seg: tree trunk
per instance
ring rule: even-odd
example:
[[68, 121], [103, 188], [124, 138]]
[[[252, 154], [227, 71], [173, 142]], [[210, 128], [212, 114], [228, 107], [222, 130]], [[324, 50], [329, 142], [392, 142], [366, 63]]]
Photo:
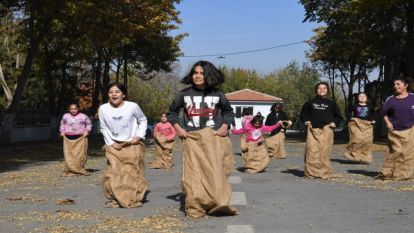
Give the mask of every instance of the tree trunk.
[[94, 88], [92, 100], [92, 114], [95, 115], [99, 106], [99, 96], [101, 91], [101, 87], [102, 65], [102, 49], [100, 46], [97, 50], [97, 60], [94, 74], [95, 72]]
[[406, 46], [405, 53], [406, 57], [405, 72], [406, 75], [412, 77], [410, 78], [414, 78], [414, 1], [410, 1], [408, 4], [406, 11], [407, 13], [407, 25], [406, 42]]
[[34, 4], [31, 4], [30, 9], [31, 13], [31, 17], [29, 19], [29, 30], [30, 36], [29, 45], [25, 62], [22, 72], [17, 82], [16, 89], [14, 93], [12, 101], [4, 117], [2, 126], [3, 126], [2, 134], [0, 138], [0, 143], [10, 143], [11, 141], [12, 130], [14, 122], [16, 112], [22, 96], [24, 88], [32, 70], [33, 61], [38, 52], [40, 42], [45, 35], [49, 27], [50, 21], [49, 19], [46, 19], [42, 28], [36, 38], [35, 27], [35, 20], [34, 15], [35, 8]]
[[102, 87], [102, 99], [103, 103], [106, 103], [108, 100], [108, 95], [107, 90], [109, 85], [110, 79], [109, 70], [110, 72], [110, 61], [107, 57], [106, 59], [105, 57], [104, 68]]
[[116, 74], [116, 82], [119, 82], [120, 71], [122, 64], [122, 59], [120, 58], [117, 59]]
[[[124, 64], [124, 68], [123, 83], [125, 87], [127, 93], [128, 91], [128, 62], [126, 57], [125, 55], [123, 66]], [[127, 95], [129, 94], [125, 93], [124, 92], [125, 96], [129, 96]]]

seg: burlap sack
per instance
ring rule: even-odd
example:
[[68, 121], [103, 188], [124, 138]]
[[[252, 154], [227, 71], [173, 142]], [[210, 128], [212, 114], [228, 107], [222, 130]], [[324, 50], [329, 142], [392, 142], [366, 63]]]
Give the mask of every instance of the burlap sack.
[[143, 199], [148, 187], [148, 183], [144, 175], [144, 155], [145, 149], [143, 143], [136, 145], [124, 144], [121, 150], [118, 150], [109, 145], [105, 146], [108, 167], [103, 176], [103, 188], [106, 198], [112, 201], [116, 201], [121, 207], [128, 208], [141, 207]]
[[414, 126], [411, 128], [406, 130], [400, 131], [393, 130], [388, 132], [389, 146], [389, 151], [386, 156], [380, 175], [382, 175], [383, 180], [384, 179], [405, 180], [414, 178]]
[[307, 137], [305, 155], [305, 170], [304, 172], [306, 177], [309, 177], [325, 179], [331, 178], [332, 172], [331, 164], [330, 159], [330, 154], [333, 143], [333, 130], [327, 125], [323, 128], [316, 128], [308, 127], [307, 133]]
[[72, 140], [71, 140], [66, 137], [64, 137], [63, 141], [63, 145], [65, 164], [65, 172], [68, 173], [73, 173], [77, 174], [86, 175], [90, 173], [86, 171], [84, 167], [87, 160], [88, 140], [87, 136], [83, 136], [76, 139]]
[[264, 142], [254, 143], [256, 142], [248, 142], [248, 149], [247, 151], [243, 153], [243, 158], [245, 166], [245, 172], [251, 173], [255, 173], [260, 172], [265, 170], [270, 161], [266, 146], [265, 146]]
[[352, 161], [364, 163], [372, 163], [372, 155], [371, 150], [373, 142], [373, 128], [372, 124], [368, 121], [355, 118], [350, 120], [348, 124], [349, 134], [349, 142], [346, 148], [346, 152], [343, 154], [346, 158]]
[[236, 214], [236, 210], [229, 206], [232, 190], [228, 179], [233, 169], [232, 146], [229, 137], [222, 137], [215, 135], [215, 131], [209, 128], [205, 128], [197, 131], [192, 131], [187, 133], [187, 138], [183, 140], [184, 149], [183, 152], [183, 166], [182, 185], [185, 196], [185, 209], [187, 216], [195, 218], [203, 217], [206, 214], [225, 213], [231, 215]]
[[174, 143], [172, 141], [168, 141], [167, 137], [159, 133], [155, 134], [155, 138], [156, 152], [154, 162], [153, 160], [149, 168], [160, 169], [168, 169], [173, 167], [174, 166], [173, 162], [172, 151]]
[[276, 159], [285, 159], [286, 157], [286, 151], [284, 146], [285, 140], [285, 134], [282, 132], [280, 132], [270, 137], [265, 140], [268, 150], [269, 156]]
[[240, 142], [241, 151], [244, 152], [246, 152], [248, 149], [248, 145], [246, 141], [246, 134], [242, 134], [240, 138], [241, 141]]

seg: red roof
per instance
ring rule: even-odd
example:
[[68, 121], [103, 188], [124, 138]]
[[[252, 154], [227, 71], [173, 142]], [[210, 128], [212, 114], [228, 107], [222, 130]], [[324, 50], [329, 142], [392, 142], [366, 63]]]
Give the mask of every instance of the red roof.
[[230, 101], [248, 101], [267, 102], [280, 102], [284, 101], [280, 98], [276, 97], [262, 93], [248, 89], [245, 89], [237, 91], [226, 94], [227, 99]]

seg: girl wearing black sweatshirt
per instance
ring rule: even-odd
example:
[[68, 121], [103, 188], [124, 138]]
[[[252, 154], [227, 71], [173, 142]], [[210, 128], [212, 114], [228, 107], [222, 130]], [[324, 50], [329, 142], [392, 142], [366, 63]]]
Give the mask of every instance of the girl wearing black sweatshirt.
[[305, 177], [327, 179], [337, 177], [339, 176], [337, 174], [333, 174], [330, 162], [330, 154], [333, 143], [333, 129], [339, 124], [342, 119], [338, 105], [333, 101], [326, 98], [330, 89], [326, 82], [321, 82], [316, 85], [316, 97], [315, 97], [304, 104], [300, 113], [300, 117], [307, 127], [307, 136], [305, 156]]
[[[167, 115], [168, 120], [174, 127], [179, 137], [183, 139], [183, 164], [182, 187], [185, 194], [185, 210], [188, 217], [198, 218], [210, 214], [215, 214], [219, 212], [231, 215], [237, 214], [235, 210], [229, 206], [231, 195], [231, 188], [228, 178], [233, 169], [232, 148], [230, 139], [228, 137], [228, 130], [230, 126], [234, 124], [234, 114], [231, 106], [224, 93], [216, 88], [216, 87], [224, 82], [224, 74], [208, 61], [200, 61], [194, 64], [189, 74], [183, 78], [182, 83], [192, 85], [177, 93], [175, 98], [169, 108]], [[180, 111], [183, 110], [182, 118], [180, 118]]]

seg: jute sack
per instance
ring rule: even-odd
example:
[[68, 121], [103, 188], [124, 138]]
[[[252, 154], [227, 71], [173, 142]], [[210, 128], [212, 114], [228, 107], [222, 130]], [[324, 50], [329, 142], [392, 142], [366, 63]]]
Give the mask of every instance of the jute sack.
[[248, 149], [247, 151], [243, 153], [243, 158], [245, 166], [245, 172], [251, 173], [255, 173], [260, 172], [265, 170], [270, 161], [266, 146], [265, 146], [264, 142], [248, 142]]
[[241, 151], [244, 152], [248, 150], [248, 145], [246, 141], [246, 134], [242, 134], [240, 138], [241, 141], [240, 142]]
[[322, 128], [316, 128], [308, 127], [307, 134], [306, 146], [305, 155], [305, 170], [304, 172], [306, 177], [310, 177], [326, 179], [331, 178], [332, 170], [331, 166], [330, 157], [331, 148], [333, 144], [333, 130], [327, 125]]
[[148, 187], [148, 183], [144, 175], [144, 155], [145, 149], [142, 142], [137, 145], [123, 144], [122, 149], [118, 150], [109, 145], [105, 146], [108, 167], [103, 176], [103, 189], [107, 199], [117, 202], [121, 207], [128, 208], [141, 207], [143, 199]]
[[284, 146], [285, 140], [285, 134], [282, 132], [280, 132], [270, 137], [265, 140], [268, 150], [269, 156], [278, 159], [285, 159], [286, 157], [286, 151]]
[[84, 167], [87, 160], [88, 140], [87, 136], [83, 136], [78, 138], [77, 139], [71, 140], [66, 137], [64, 137], [63, 141], [63, 145], [65, 164], [65, 169], [67, 173], [72, 173], [84, 175], [89, 174], [88, 171], [86, 171]]
[[373, 142], [373, 126], [369, 121], [355, 118], [348, 122], [349, 136], [349, 142], [346, 148], [346, 152], [343, 154], [346, 158], [352, 161], [364, 163], [372, 163], [372, 155], [371, 150]]
[[411, 128], [406, 130], [400, 131], [393, 130], [388, 131], [389, 146], [389, 150], [387, 154], [380, 174], [382, 175], [384, 179], [405, 180], [414, 178], [414, 126]]
[[201, 130], [188, 132], [187, 137], [183, 141], [184, 148], [183, 153], [183, 164], [182, 187], [185, 194], [185, 209], [187, 216], [195, 218], [203, 217], [206, 213], [208, 214], [223, 213], [231, 215], [236, 214], [236, 210], [229, 206], [232, 190], [228, 178], [231, 174], [233, 169], [232, 146], [229, 138], [217, 136], [214, 130], [210, 128], [205, 128]]
[[149, 168], [164, 169], [168, 169], [173, 167], [174, 166], [173, 162], [172, 151], [174, 143], [172, 141], [168, 141], [167, 137], [159, 133], [158, 132], [155, 136], [156, 152], [154, 162], [153, 160]]

